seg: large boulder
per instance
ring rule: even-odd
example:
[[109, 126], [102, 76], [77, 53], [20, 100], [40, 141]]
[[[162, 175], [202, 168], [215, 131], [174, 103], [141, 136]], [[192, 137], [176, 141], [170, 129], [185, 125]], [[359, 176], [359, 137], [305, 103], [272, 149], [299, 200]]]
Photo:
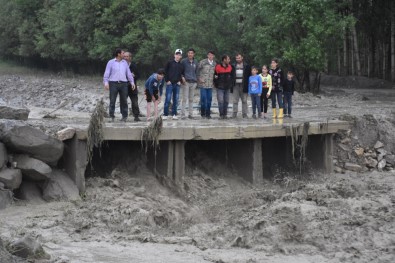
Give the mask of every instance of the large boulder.
[[48, 165], [42, 161], [30, 157], [26, 155], [14, 155], [13, 161], [16, 162], [17, 168], [21, 170], [23, 175], [34, 181], [46, 180], [50, 178], [50, 175], [52, 171], [52, 168]]
[[16, 194], [16, 197], [22, 200], [26, 200], [30, 203], [36, 204], [40, 204], [45, 203], [45, 201], [42, 197], [42, 192], [38, 185], [34, 182], [28, 181], [23, 181], [18, 190]]
[[6, 145], [8, 149], [18, 153], [25, 153], [35, 158], [50, 164], [56, 164], [63, 154], [64, 147], [63, 142], [46, 134], [40, 130], [29, 126], [21, 122], [11, 121], [6, 120], [0, 123], [0, 140]]
[[12, 191], [6, 189], [0, 188], [0, 210], [3, 209], [4, 209], [10, 205], [13, 201], [13, 195]]
[[38, 259], [36, 260], [45, 259], [50, 259], [50, 257], [45, 251], [38, 240], [30, 234], [26, 234], [25, 236], [15, 241], [10, 244], [9, 248], [13, 255], [26, 259], [32, 260], [33, 259]]
[[69, 177], [66, 173], [60, 170], [56, 170], [54, 169], [51, 174], [49, 180], [44, 184], [43, 191], [43, 196], [44, 200], [48, 201], [71, 200], [80, 200], [79, 191], [77, 187], [73, 181]]
[[7, 155], [7, 151], [5, 146], [1, 141], [0, 143], [0, 170], [5, 165], [8, 159]]
[[13, 169], [5, 168], [1, 170], [0, 171], [0, 182], [2, 182], [7, 189], [13, 190], [18, 189], [22, 181], [22, 175], [21, 170], [17, 169]]
[[4, 119], [23, 120], [27, 120], [30, 112], [30, 110], [26, 108], [17, 108], [1, 105], [0, 106], [0, 119]]

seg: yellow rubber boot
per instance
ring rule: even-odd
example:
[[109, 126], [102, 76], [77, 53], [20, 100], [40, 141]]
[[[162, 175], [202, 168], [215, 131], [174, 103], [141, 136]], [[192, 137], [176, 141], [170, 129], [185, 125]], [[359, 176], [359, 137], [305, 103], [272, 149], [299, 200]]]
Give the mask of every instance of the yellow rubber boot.
[[281, 119], [284, 117], [283, 112], [283, 108], [280, 108], [279, 111], [278, 118]]
[[273, 119], [275, 119], [277, 117], [276, 108], [274, 108], [272, 109], [273, 113]]

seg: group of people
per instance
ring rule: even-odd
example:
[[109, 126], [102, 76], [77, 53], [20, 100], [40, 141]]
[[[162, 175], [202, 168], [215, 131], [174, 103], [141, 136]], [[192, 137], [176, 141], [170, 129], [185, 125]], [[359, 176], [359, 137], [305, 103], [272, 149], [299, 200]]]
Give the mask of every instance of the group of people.
[[[263, 64], [261, 74], [258, 67], [249, 65], [245, 62], [242, 54], [238, 53], [235, 57], [235, 62], [231, 65], [231, 58], [227, 55], [222, 56], [220, 63], [216, 63], [214, 51], [207, 51], [207, 57], [199, 62], [195, 58], [195, 50], [191, 47], [187, 52], [187, 57], [182, 60], [182, 49], [175, 49], [174, 58], [168, 62], [164, 68], [160, 68], [145, 81], [145, 98], [147, 102], [147, 120], [152, 120], [151, 105], [154, 104], [154, 118], [158, 117], [158, 107], [165, 87], [165, 98], [162, 119], [166, 120], [170, 117], [174, 120], [178, 120], [177, 110], [181, 88], [182, 92], [181, 117], [193, 119], [193, 102], [195, 89], [200, 88], [200, 113], [202, 118], [211, 119], [212, 89], [216, 88], [218, 107], [220, 119], [227, 119], [230, 93], [234, 94], [232, 98], [233, 107], [232, 118], [237, 118], [239, 100], [242, 104], [242, 118], [248, 118], [247, 98], [250, 94], [252, 105], [252, 115], [253, 119], [262, 118], [267, 118], [268, 101], [271, 97], [273, 115], [273, 119], [277, 118], [292, 117], [292, 98], [295, 88], [294, 75], [292, 71], [288, 71], [286, 77], [280, 67], [277, 59], [272, 59], [270, 67]], [[126, 121], [128, 116], [128, 107], [127, 98], [130, 97], [132, 106], [132, 113], [135, 121], [140, 121], [136, 82], [139, 76], [136, 65], [131, 62], [131, 54], [120, 49], [116, 49], [115, 58], [110, 60], [107, 64], [103, 79], [105, 88], [110, 92], [109, 116], [113, 122], [116, 98], [120, 94], [120, 109], [122, 116], [121, 121]], [[188, 103], [188, 113], [185, 112]], [[172, 105], [170, 110], [171, 101]]]

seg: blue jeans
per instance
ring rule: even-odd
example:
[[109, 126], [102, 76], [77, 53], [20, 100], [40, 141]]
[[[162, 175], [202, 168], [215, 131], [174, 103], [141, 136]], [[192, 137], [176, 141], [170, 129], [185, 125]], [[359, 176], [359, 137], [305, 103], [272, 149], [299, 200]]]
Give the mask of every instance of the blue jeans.
[[283, 94], [280, 90], [279, 92], [275, 91], [271, 93], [272, 107], [272, 108], [276, 108], [276, 99], [277, 99], [279, 106], [279, 108], [283, 108], [283, 100], [282, 98]]
[[251, 94], [252, 108], [253, 114], [255, 115], [257, 111], [260, 116], [261, 114], [261, 96], [258, 96], [258, 94]]
[[217, 97], [219, 112], [220, 116], [223, 117], [227, 116], [227, 113], [229, 101], [229, 96], [230, 90], [228, 89], [217, 89]]
[[110, 100], [109, 110], [109, 114], [111, 118], [114, 118], [115, 106], [118, 93], [120, 94], [120, 111], [122, 115], [123, 119], [128, 117], [128, 105], [127, 101], [128, 95], [128, 84], [127, 82], [123, 83], [109, 82]]
[[286, 92], [286, 91], [283, 93], [284, 97], [284, 114], [288, 114], [291, 115], [292, 109], [292, 92]]
[[201, 111], [201, 115], [202, 117], [206, 117], [210, 116], [211, 111], [212, 97], [212, 88], [200, 88], [200, 97]]
[[167, 116], [169, 115], [169, 105], [172, 98], [173, 100], [172, 113], [173, 117], [175, 115], [177, 115], [177, 109], [179, 97], [180, 89], [180, 85], [176, 84], [171, 84], [166, 86], [166, 95], [164, 107], [164, 115]]

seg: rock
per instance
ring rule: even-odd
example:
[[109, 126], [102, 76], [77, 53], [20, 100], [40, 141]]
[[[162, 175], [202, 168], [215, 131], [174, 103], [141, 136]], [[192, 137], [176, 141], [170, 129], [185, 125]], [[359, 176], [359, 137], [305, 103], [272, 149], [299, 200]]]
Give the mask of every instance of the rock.
[[33, 182], [27, 181], [23, 181], [18, 190], [16, 194], [17, 198], [24, 200], [31, 202], [29, 203], [40, 204], [45, 203], [45, 201], [42, 197], [42, 193], [41, 190], [37, 184]]
[[360, 148], [357, 148], [353, 151], [355, 152], [357, 156], [362, 156], [364, 154], [364, 150], [361, 146]]
[[28, 154], [32, 157], [50, 164], [56, 164], [63, 154], [64, 147], [63, 142], [46, 134], [40, 130], [29, 126], [21, 122], [11, 121], [7, 120], [0, 123], [0, 140], [6, 145], [7, 149], [11, 150], [17, 153], [21, 153]]
[[386, 162], [392, 165], [395, 165], [395, 155], [391, 154], [392, 155], [386, 155], [385, 158]]
[[337, 166], [334, 166], [334, 172], [339, 173], [343, 173], [343, 169]]
[[0, 169], [5, 166], [6, 163], [8, 159], [7, 155], [7, 151], [5, 146], [1, 141], [0, 144]]
[[345, 169], [348, 170], [352, 171], [359, 172], [363, 169], [362, 168], [361, 166], [357, 164], [351, 163], [346, 162], [344, 166]]
[[351, 151], [351, 148], [348, 146], [344, 144], [341, 143], [337, 145], [343, 150], [349, 152], [347, 151]]
[[345, 139], [341, 140], [341, 143], [344, 144], [349, 144], [351, 141], [351, 139], [347, 137]]
[[27, 177], [32, 180], [36, 181], [45, 180], [50, 178], [50, 174], [52, 171], [51, 167], [49, 166], [45, 163], [37, 159], [31, 158], [29, 156], [25, 155], [14, 155], [13, 161], [17, 163], [17, 168], [21, 169], [23, 175]]
[[10, 205], [13, 201], [13, 194], [11, 190], [4, 189], [0, 188], [0, 209], [4, 209]]
[[39, 241], [31, 235], [27, 233], [24, 237], [19, 239], [15, 241], [10, 244], [10, 249], [9, 249], [13, 255], [23, 258], [28, 259], [37, 259], [35, 260], [44, 259], [50, 259], [50, 257], [44, 250], [41, 245]]
[[377, 157], [378, 161], [380, 161], [384, 158], [387, 153], [388, 152], [384, 149], [382, 148], [378, 148], [380, 149], [377, 149], [378, 154]]
[[30, 110], [25, 108], [17, 108], [6, 106], [1, 106], [0, 104], [0, 119], [4, 119], [23, 120], [27, 120], [30, 112]]
[[57, 132], [57, 134], [56, 134], [58, 139], [62, 141], [73, 138], [74, 134], [75, 136], [76, 130], [77, 129], [69, 127], [67, 128], [66, 128], [62, 130]]
[[386, 161], [387, 160], [383, 159], [378, 163], [377, 167], [379, 171], [383, 171], [382, 170], [386, 165]]
[[53, 170], [50, 176], [50, 178], [45, 184], [43, 190], [43, 196], [44, 200], [48, 201], [67, 200], [80, 200], [79, 191], [77, 187], [74, 183], [65, 172], [58, 170]]
[[1, 181], [0, 183], [0, 189], [4, 189], [5, 187], [5, 186]]
[[377, 166], [378, 162], [377, 160], [371, 157], [370, 156], [367, 160], [366, 158], [366, 166], [370, 168], [375, 168]]
[[377, 141], [374, 146], [375, 149], [378, 149], [384, 147], [384, 144], [382, 143], [383, 142]]
[[236, 237], [232, 242], [231, 245], [233, 247], [245, 247], [245, 239], [241, 236]]
[[368, 157], [377, 158], [377, 156], [376, 152], [369, 151], [369, 152], [364, 154], [365, 157]]
[[17, 169], [13, 169], [5, 168], [1, 170], [0, 171], [0, 182], [2, 182], [5, 186], [8, 189], [13, 190], [18, 189], [22, 181], [22, 175], [21, 170]]

